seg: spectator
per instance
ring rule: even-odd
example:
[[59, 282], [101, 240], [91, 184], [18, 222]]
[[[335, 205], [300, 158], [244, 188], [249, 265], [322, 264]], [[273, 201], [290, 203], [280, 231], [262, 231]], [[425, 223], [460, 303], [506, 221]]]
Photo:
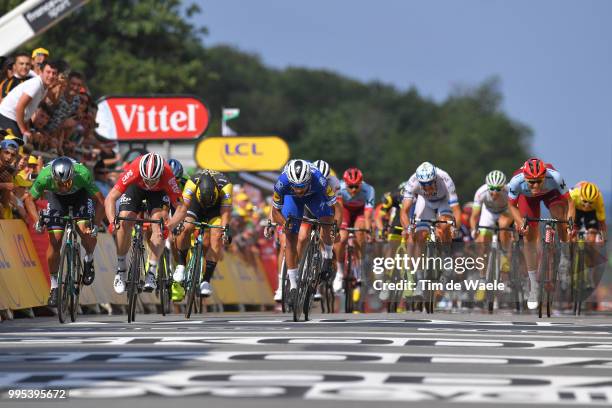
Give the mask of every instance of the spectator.
[[12, 77], [3, 80], [0, 84], [0, 101], [12, 90], [22, 83], [31, 78], [30, 74], [31, 59], [28, 53], [20, 52], [15, 55], [12, 71]]
[[14, 89], [4, 98], [0, 104], [0, 128], [13, 130], [13, 134], [27, 141], [31, 137], [31, 133], [27, 127], [27, 123], [31, 118], [33, 114], [44, 97], [47, 89], [55, 83], [58, 71], [55, 63], [49, 61], [44, 63], [43, 71], [41, 75], [30, 79], [19, 85]]
[[25, 220], [27, 219], [27, 213], [24, 206], [23, 201], [24, 196], [28, 189], [32, 186], [33, 182], [25, 172], [26, 171], [21, 171], [15, 176], [14, 181], [14, 190], [12, 196], [11, 203], [11, 207], [13, 211], [13, 217], [18, 218]]
[[32, 137], [31, 142], [37, 150], [45, 151], [47, 150], [49, 134], [44, 129], [53, 113], [50, 107], [46, 103], [41, 103], [33, 115], [28, 125]]
[[4, 80], [12, 77], [13, 75], [12, 71], [14, 63], [14, 59], [11, 55], [11, 57], [0, 57], [1, 59], [0, 69], [1, 67], [0, 75], [0, 81], [4, 81]]
[[106, 197], [112, 188], [114, 183], [109, 182], [109, 171], [104, 164], [105, 163], [101, 160], [96, 163], [93, 170], [94, 176], [94, 181], [96, 185], [99, 189], [103, 196]]
[[4, 140], [0, 142], [0, 204], [2, 205], [0, 217], [4, 219], [8, 218], [12, 218], [11, 201], [11, 193], [14, 189], [13, 178], [15, 174], [15, 168], [17, 156], [19, 148], [18, 144], [13, 140]]
[[38, 48], [33, 50], [32, 54], [33, 64], [33, 71], [31, 71], [31, 75], [39, 75], [42, 73], [43, 67], [44, 62], [49, 58], [49, 51], [43, 48]]

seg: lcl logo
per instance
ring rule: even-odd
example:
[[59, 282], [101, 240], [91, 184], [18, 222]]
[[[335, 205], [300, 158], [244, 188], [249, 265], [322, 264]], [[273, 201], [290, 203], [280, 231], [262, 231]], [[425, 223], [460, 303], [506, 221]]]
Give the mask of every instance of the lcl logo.
[[240, 143], [233, 145], [227, 142], [224, 147], [225, 154], [229, 156], [246, 156], [251, 155], [260, 156], [264, 154], [257, 151], [257, 143]]

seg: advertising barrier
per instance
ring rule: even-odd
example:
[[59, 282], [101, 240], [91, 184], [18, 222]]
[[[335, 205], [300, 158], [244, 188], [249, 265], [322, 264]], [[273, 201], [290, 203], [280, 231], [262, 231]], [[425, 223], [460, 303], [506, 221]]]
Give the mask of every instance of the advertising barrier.
[[[38, 247], [37, 251], [26, 225], [22, 220], [0, 220], [0, 233], [4, 238], [0, 243], [0, 310], [8, 309], [15, 310], [46, 305], [49, 291], [49, 280], [40, 260], [40, 254], [44, 254], [48, 245], [48, 240], [42, 239], [47, 234], [34, 234]], [[248, 265], [234, 254], [226, 253], [223, 260], [218, 265], [212, 283], [215, 295], [206, 302], [210, 304], [235, 304], [268, 305], [273, 304], [271, 288], [266, 280], [262, 264]], [[125, 305], [127, 301], [126, 296], [116, 294], [112, 288], [117, 264], [116, 248], [113, 238], [109, 234], [101, 233], [98, 237], [98, 242], [94, 255], [94, 263], [97, 277], [91, 286], [83, 286], [80, 297], [80, 305], [92, 305], [109, 303], [116, 305]], [[160, 302], [154, 293], [140, 293], [140, 302], [152, 305]]]
[[11, 309], [15, 310], [45, 305], [49, 291], [49, 285], [26, 226], [22, 220], [2, 220], [0, 224], [0, 234], [3, 238], [0, 242], [0, 309]]

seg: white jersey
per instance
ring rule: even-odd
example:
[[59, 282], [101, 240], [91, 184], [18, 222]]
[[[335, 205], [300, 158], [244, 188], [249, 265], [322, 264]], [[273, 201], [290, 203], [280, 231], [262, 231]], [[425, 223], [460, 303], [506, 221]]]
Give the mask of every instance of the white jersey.
[[491, 193], [486, 184], [484, 184], [476, 191], [473, 202], [473, 208], [479, 208], [484, 205], [490, 212], [497, 213], [501, 213], [506, 211], [508, 207], [508, 190], [506, 185], [500, 192], [495, 200], [491, 195]]
[[436, 168], [435, 190], [431, 193], [427, 193], [421, 185], [416, 177], [416, 173], [411, 176], [404, 190], [403, 198], [413, 200], [418, 196], [423, 197], [426, 201], [435, 202], [446, 200], [449, 205], [458, 204], [458, 198], [453, 180], [451, 178], [448, 173], [438, 168]]
[[25, 107], [24, 116], [24, 121], [29, 121], [46, 94], [46, 89], [43, 84], [42, 79], [38, 76], [27, 80], [21, 83], [7, 94], [0, 104], [0, 114], [11, 120], [16, 121], [17, 119], [16, 109], [18, 102], [23, 94], [26, 94], [31, 97], [30, 103]]

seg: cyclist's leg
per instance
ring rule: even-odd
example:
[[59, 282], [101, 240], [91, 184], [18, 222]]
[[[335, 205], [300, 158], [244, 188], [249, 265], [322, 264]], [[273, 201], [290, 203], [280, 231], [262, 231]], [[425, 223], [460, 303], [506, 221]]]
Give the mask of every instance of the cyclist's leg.
[[[537, 249], [540, 235], [538, 222], [530, 222], [528, 231], [524, 238], [524, 252], [527, 265], [527, 269], [530, 282], [530, 292], [528, 298], [528, 308], [533, 309], [537, 308], [538, 290], [537, 272], [538, 262], [538, 253]], [[518, 207], [522, 217], [527, 217], [540, 218], [540, 197], [527, 197], [521, 194], [518, 199]]]
[[[355, 276], [358, 282], [360, 282], [362, 278], [363, 274], [363, 251], [365, 243], [365, 233], [360, 231], [355, 233]], [[359, 228], [361, 229], [365, 228], [365, 219], [363, 215], [359, 215], [355, 221], [355, 228]]]
[[[567, 286], [569, 279], [570, 260], [569, 247], [569, 236], [566, 224], [559, 223], [557, 226], [557, 230], [561, 244], [559, 271], [561, 283], [564, 288]], [[566, 200], [555, 190], [554, 194], [544, 200], [544, 203], [549, 210], [553, 218], [561, 220], [567, 220], [568, 205]]]
[[[204, 242], [206, 258], [206, 265], [203, 279], [200, 286], [201, 294], [209, 297], [212, 293], [212, 289], [209, 284], [212, 278], [218, 261], [221, 259], [223, 250], [223, 230], [217, 228], [209, 231]], [[229, 224], [232, 208], [223, 206], [225, 207], [217, 207], [208, 211], [204, 216], [208, 223], [217, 226]], [[209, 248], [208, 252], [205, 248]]]
[[[142, 209], [142, 201], [144, 197], [142, 190], [135, 185], [130, 185], [125, 192], [119, 199], [119, 209], [118, 213], [119, 217], [135, 218]], [[120, 221], [119, 228], [116, 233], [116, 237], [118, 262], [118, 271], [126, 272], [126, 262], [125, 258], [129, 250], [131, 242], [131, 235], [134, 223], [129, 221]]]
[[[49, 246], [47, 249], [47, 261], [49, 266], [51, 286], [49, 301], [49, 306], [55, 306], [57, 301], [56, 297], [57, 295], [58, 278], [57, 277], [60, 259], [60, 254], [64, 229], [64, 225], [56, 220], [47, 221], [47, 228], [49, 239]], [[57, 217], [67, 215], [67, 207], [60, 196], [50, 192], [46, 194], [48, 203], [47, 207], [44, 212], [47, 215]]]
[[285, 231], [286, 245], [285, 252], [287, 269], [287, 273], [289, 278], [292, 291], [297, 288], [297, 271], [299, 259], [297, 252], [297, 243], [299, 230], [301, 222], [298, 220], [302, 218], [304, 208], [304, 204], [302, 200], [297, 199], [292, 196], [286, 196], [284, 199], [284, 203], [281, 212], [284, 218], [288, 221], [290, 216], [298, 219], [291, 222], [291, 228], [286, 228]]
[[[298, 239], [297, 249], [298, 253], [299, 258], [302, 254], [310, 234], [311, 228], [310, 224], [306, 223], [302, 223], [299, 230]], [[308, 218], [316, 218], [306, 205], [304, 211], [304, 216]]]
[[[420, 261], [415, 273], [416, 281], [419, 282], [424, 279], [426, 266], [424, 264], [426, 260], [422, 257], [425, 252], [425, 245], [429, 232], [429, 223], [421, 221], [416, 224], [414, 232], [414, 244], [413, 248], [414, 252], [413, 257], [419, 261]], [[422, 196], [418, 196], [414, 209], [414, 218], [425, 220], [435, 219], [436, 215], [436, 210], [429, 206], [426, 200]], [[415, 294], [418, 295], [422, 295], [423, 291], [421, 284], [417, 284]]]
[[[334, 248], [337, 258], [337, 273], [336, 278], [341, 280], [344, 275], [344, 264], [346, 247], [348, 240], [348, 232], [341, 230], [339, 233], [339, 241], [335, 243]], [[351, 224], [351, 214], [346, 207], [342, 206], [342, 224], [339, 226], [342, 228], [348, 228]]]
[[[319, 197], [315, 198], [311, 198], [305, 203], [315, 217], [321, 221], [327, 223], [332, 223], [334, 220], [333, 216], [334, 214], [334, 208], [325, 203], [322, 198]], [[323, 243], [323, 261], [322, 270], [327, 275], [331, 270], [331, 264], [333, 256], [333, 240], [331, 234], [332, 227], [328, 225], [323, 225], [321, 229], [321, 239]]]
[[[81, 238], [81, 244], [85, 250], [85, 255], [83, 267], [83, 282], [85, 285], [89, 285], [93, 282], [95, 275], [93, 264], [93, 255], [97, 242], [97, 237], [92, 237], [88, 232], [91, 226], [88, 221], [81, 220], [77, 222], [77, 232]], [[75, 211], [74, 216], [89, 218], [93, 220], [95, 213], [93, 200], [90, 198], [85, 190], [79, 190], [72, 196], [72, 204]]]
[[[476, 249], [478, 256], [483, 256], [489, 249], [489, 245], [492, 239], [493, 231], [483, 228], [481, 228], [476, 239]], [[478, 223], [479, 226], [488, 227], [492, 228], [496, 226], [497, 215], [488, 210], [484, 204], [481, 208], [480, 217]], [[479, 268], [479, 275], [481, 279], [485, 278], [487, 264], [483, 264], [483, 268]]]

